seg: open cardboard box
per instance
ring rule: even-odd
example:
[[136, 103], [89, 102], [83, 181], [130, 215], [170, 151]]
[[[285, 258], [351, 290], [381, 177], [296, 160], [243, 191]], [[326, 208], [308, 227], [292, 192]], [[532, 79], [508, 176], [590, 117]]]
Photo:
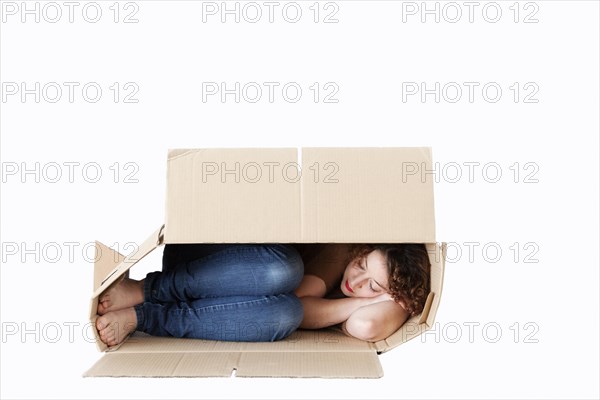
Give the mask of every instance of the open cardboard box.
[[90, 309], [90, 321], [95, 324], [99, 295], [145, 256], [163, 244], [178, 243], [426, 243], [431, 263], [431, 291], [422, 314], [409, 319], [399, 330], [385, 340], [367, 342], [352, 338], [337, 329], [298, 330], [284, 340], [267, 343], [232, 342], [191, 339], [156, 337], [137, 332], [120, 345], [107, 348], [95, 330], [98, 349], [106, 353], [84, 376], [191, 377], [209, 376], [278, 377], [372, 378], [384, 376], [378, 356], [419, 335], [433, 326], [441, 295], [446, 247], [445, 243], [436, 243], [432, 178], [421, 173], [432, 169], [431, 148], [231, 148], [227, 149], [177, 149], [168, 151], [166, 211], [165, 223], [131, 254], [125, 257], [97, 241], [94, 271], [94, 289]]

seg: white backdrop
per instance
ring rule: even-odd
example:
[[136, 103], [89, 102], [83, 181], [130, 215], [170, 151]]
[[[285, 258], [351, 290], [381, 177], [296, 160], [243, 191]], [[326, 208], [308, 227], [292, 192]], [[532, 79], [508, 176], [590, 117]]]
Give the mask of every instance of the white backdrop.
[[[179, 1], [87, 2], [3, 2], [0, 46], [2, 187], [1, 194], [1, 398], [192, 398], [196, 397], [461, 398], [599, 398], [598, 262], [599, 8], [596, 1], [475, 2], [313, 1], [236, 3]], [[127, 253], [129, 242], [141, 242], [164, 221], [166, 149], [189, 147], [255, 147], [348, 146], [432, 146], [437, 172], [425, 178], [435, 180], [437, 239], [450, 242], [444, 287], [435, 330], [380, 356], [386, 377], [378, 380], [224, 379], [84, 379], [80, 375], [101, 356], [88, 338], [87, 318], [92, 276], [92, 243], [96, 239]], [[160, 267], [161, 249], [131, 272], [136, 279]]]

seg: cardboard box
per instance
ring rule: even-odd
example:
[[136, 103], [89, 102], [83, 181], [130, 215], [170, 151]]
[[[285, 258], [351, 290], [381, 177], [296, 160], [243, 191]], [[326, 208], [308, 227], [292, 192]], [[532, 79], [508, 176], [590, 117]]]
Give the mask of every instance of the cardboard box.
[[444, 243], [436, 243], [432, 177], [421, 173], [432, 169], [431, 148], [236, 148], [232, 149], [177, 149], [168, 151], [166, 211], [165, 223], [131, 254], [126, 257], [97, 242], [97, 255], [94, 267], [94, 289], [90, 309], [90, 320], [95, 323], [99, 295], [145, 256], [164, 243], [365, 243], [374, 242], [401, 243], [426, 243], [431, 263], [431, 291], [422, 314], [409, 319], [394, 335], [377, 342], [366, 342], [352, 338], [333, 328], [314, 331], [300, 329], [282, 341], [267, 343], [232, 342], [156, 337], [137, 332], [120, 345], [109, 348], [96, 335], [98, 349], [106, 353], [84, 376], [197, 377], [201, 376], [288, 377], [372, 378], [384, 376], [378, 356], [421, 334], [433, 325], [441, 295], [446, 247]]

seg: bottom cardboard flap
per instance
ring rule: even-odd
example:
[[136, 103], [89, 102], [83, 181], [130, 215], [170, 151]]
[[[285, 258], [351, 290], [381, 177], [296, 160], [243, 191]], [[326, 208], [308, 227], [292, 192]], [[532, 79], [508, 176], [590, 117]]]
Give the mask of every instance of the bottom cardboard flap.
[[232, 376], [247, 377], [310, 377], [333, 378], [378, 378], [384, 375], [374, 344], [350, 337], [335, 329], [326, 329], [318, 331], [299, 329], [285, 339], [274, 342], [236, 342], [151, 336], [141, 332], [135, 332], [117, 350], [108, 352], [83, 375], [89, 377], [228, 377]]
[[254, 352], [242, 353], [237, 367], [236, 376], [241, 377], [266, 377], [339, 378], [379, 378], [383, 376], [383, 371], [377, 353], [373, 352], [274, 352], [260, 353]]
[[115, 352], [104, 355], [97, 363], [84, 373], [84, 377], [228, 377], [232, 376], [245, 377], [309, 377], [332, 378], [379, 378], [383, 376], [383, 371], [376, 352], [207, 352], [181, 353], [166, 352], [144, 353], [125, 353]]
[[239, 357], [239, 353], [223, 353], [207, 352], [185, 353], [160, 352], [152, 353], [125, 353], [113, 352], [105, 355], [88, 370], [84, 373], [83, 377], [221, 377], [232, 376], [232, 367]]

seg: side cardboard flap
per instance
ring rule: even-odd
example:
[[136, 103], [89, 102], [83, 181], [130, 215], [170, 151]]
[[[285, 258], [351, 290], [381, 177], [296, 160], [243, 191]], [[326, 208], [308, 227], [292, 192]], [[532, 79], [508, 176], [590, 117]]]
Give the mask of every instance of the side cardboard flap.
[[93, 291], [99, 289], [105, 279], [125, 258], [125, 256], [100, 242], [96, 241], [95, 244], [94, 273]]
[[432, 301], [431, 308], [428, 314], [426, 322], [429, 328], [433, 327], [438, 308], [440, 303], [443, 286], [443, 282], [445, 269], [445, 263], [447, 247], [447, 243], [437, 244], [435, 254], [439, 256], [436, 261], [435, 269], [432, 264], [431, 276], [432, 284], [432, 288], [435, 287], [435, 296]]
[[[100, 242], [96, 241], [95, 246], [94, 271], [94, 276], [93, 289], [95, 293], [102, 285], [102, 283], [111, 273], [126, 257], [118, 252]], [[89, 310], [90, 320], [93, 326], [95, 326], [97, 316], [98, 296], [94, 296], [91, 301]], [[93, 329], [96, 338], [97, 350], [104, 351], [107, 347], [100, 339], [97, 330]]]
[[[120, 263], [105, 275], [101, 282], [100, 286], [95, 289], [93, 297], [97, 297], [135, 264], [161, 244], [163, 240], [163, 233], [164, 225], [163, 225], [152, 234], [138, 247], [130, 254], [123, 259]], [[100, 266], [101, 264], [95, 262], [95, 268]], [[99, 271], [97, 275], [101, 275]], [[96, 275], [96, 269], [95, 271], [95, 277]]]
[[[126, 257], [99, 242], [95, 242], [97, 251], [94, 266], [94, 291], [90, 303], [89, 315], [91, 324], [95, 327], [97, 316], [97, 309], [99, 296], [109, 287], [125, 275], [131, 267], [162, 243], [164, 225], [157, 230], [133, 252]], [[99, 351], [113, 351], [123, 344], [115, 346], [109, 347], [101, 341], [97, 330], [94, 327], [93, 331], [96, 339], [96, 344]]]
[[379, 352], [383, 352], [388, 351], [407, 341], [416, 337], [433, 326], [440, 301], [443, 285], [446, 251], [446, 243], [426, 243], [426, 247], [428, 252], [431, 265], [430, 276], [431, 282], [431, 291], [428, 296], [422, 313], [416, 316], [409, 318], [398, 331], [386, 339], [376, 342], [375, 346]]

